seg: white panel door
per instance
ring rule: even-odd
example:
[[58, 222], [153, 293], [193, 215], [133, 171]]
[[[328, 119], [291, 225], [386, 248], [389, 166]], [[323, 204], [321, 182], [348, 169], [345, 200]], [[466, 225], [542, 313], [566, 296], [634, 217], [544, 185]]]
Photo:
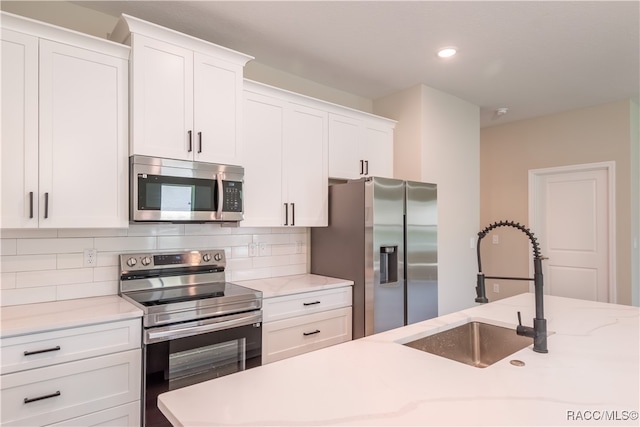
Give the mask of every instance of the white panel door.
[[243, 191], [244, 213], [244, 219], [239, 225], [244, 226], [268, 226], [277, 227], [282, 225], [282, 189], [283, 185], [282, 174], [283, 167], [282, 158], [282, 148], [284, 132], [283, 128], [284, 124], [285, 102], [277, 99], [250, 92], [245, 92], [244, 107], [244, 149], [249, 155], [245, 156], [245, 170]]
[[127, 110], [126, 106], [128, 82], [126, 60], [64, 44], [41, 40], [40, 49], [40, 227], [127, 227]]
[[132, 147], [131, 154], [135, 154], [187, 160], [192, 160], [195, 135], [193, 127], [193, 51], [137, 34], [132, 34], [132, 121]]
[[205, 55], [195, 52], [194, 57], [194, 159], [200, 161], [227, 164], [241, 164], [241, 145], [238, 136], [241, 117], [242, 77], [242, 67]]
[[365, 138], [364, 147], [365, 157], [367, 161], [365, 165], [365, 174], [369, 176], [393, 178], [393, 129], [389, 127], [384, 127], [369, 123], [365, 123]]
[[610, 251], [609, 232], [609, 187], [607, 169], [589, 170], [552, 173], [541, 175], [537, 187], [536, 201], [540, 214], [536, 222], [542, 254], [548, 257], [543, 263], [545, 293], [552, 295], [597, 301], [609, 302], [609, 268]]
[[285, 215], [283, 225], [298, 226], [326, 226], [328, 222], [328, 112], [297, 104], [290, 103], [287, 111], [284, 149], [284, 159], [285, 171], [283, 193], [284, 199], [288, 204], [288, 215]]
[[38, 223], [38, 38], [2, 28], [1, 63], [1, 92], [2, 90], [0, 167], [1, 179], [1, 204], [0, 224], [2, 228], [37, 227]]
[[363, 173], [364, 163], [362, 146], [364, 129], [362, 121], [349, 117], [333, 114], [329, 114], [329, 177], [343, 179], [359, 179]]

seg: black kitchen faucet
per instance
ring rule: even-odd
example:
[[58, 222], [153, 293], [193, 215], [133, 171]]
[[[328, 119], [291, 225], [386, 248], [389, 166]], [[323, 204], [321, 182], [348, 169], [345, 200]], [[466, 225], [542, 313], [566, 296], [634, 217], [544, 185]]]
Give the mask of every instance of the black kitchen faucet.
[[[519, 280], [534, 281], [535, 299], [535, 317], [533, 320], [533, 327], [523, 326], [521, 320], [521, 316], [520, 312], [517, 313], [519, 326], [515, 329], [518, 335], [529, 337], [534, 339], [534, 345], [533, 350], [540, 353], [547, 353], [547, 330], [543, 307], [543, 285], [542, 262], [543, 258], [540, 253], [539, 244], [531, 231], [523, 225], [510, 221], [499, 221], [488, 226], [478, 233], [477, 250], [478, 269], [476, 291], [477, 296], [475, 301], [479, 303], [488, 303], [485, 287], [485, 279]], [[531, 242], [533, 248], [534, 274], [534, 278], [505, 277], [497, 276], [485, 276], [482, 270], [480, 250], [480, 241], [487, 235], [489, 231], [502, 226], [506, 226], [515, 228], [525, 233]]]

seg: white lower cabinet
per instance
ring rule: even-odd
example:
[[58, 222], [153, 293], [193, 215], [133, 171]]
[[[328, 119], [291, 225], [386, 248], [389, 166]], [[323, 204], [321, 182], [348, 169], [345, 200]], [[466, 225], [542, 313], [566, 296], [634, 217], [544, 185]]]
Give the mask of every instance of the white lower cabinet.
[[352, 340], [352, 290], [350, 286], [339, 288], [293, 294], [263, 299], [264, 318], [263, 331], [263, 365], [286, 358], [316, 350], [332, 345]]
[[10, 337], [2, 340], [1, 408], [0, 423], [4, 426], [82, 425], [117, 425], [140, 426], [141, 366], [141, 319], [127, 320]]

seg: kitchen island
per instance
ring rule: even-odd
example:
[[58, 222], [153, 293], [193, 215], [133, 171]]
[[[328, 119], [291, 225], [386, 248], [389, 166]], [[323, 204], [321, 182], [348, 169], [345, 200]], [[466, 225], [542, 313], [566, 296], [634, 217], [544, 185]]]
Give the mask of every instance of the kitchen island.
[[[534, 314], [534, 295], [527, 293], [295, 357], [163, 394], [159, 398], [159, 408], [177, 426], [255, 425], [262, 426], [345, 425], [637, 425], [640, 396], [640, 308], [555, 297], [545, 296], [545, 316], [548, 320], [548, 354], [534, 353], [531, 345], [486, 368], [477, 368], [401, 345], [414, 340], [474, 320], [515, 328], [517, 311], [521, 311], [524, 325], [530, 325]], [[523, 362], [525, 366], [515, 366], [509, 362], [516, 359]]]

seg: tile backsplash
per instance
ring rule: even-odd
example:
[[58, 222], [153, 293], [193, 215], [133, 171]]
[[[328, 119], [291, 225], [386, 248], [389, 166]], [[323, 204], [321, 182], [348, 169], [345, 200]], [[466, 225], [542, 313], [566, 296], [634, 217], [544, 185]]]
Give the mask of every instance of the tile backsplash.
[[[118, 254], [130, 252], [163, 251], [193, 249], [224, 249], [227, 257], [226, 277], [228, 281], [236, 281], [308, 273], [309, 228], [264, 228], [222, 227], [216, 224], [131, 224], [128, 229], [31, 229], [27, 230], [9, 229], [0, 230], [0, 281], [0, 305], [4, 306], [70, 299], [114, 294], [118, 294]], [[88, 249], [95, 249], [97, 254], [95, 266], [85, 266], [84, 251]]]

